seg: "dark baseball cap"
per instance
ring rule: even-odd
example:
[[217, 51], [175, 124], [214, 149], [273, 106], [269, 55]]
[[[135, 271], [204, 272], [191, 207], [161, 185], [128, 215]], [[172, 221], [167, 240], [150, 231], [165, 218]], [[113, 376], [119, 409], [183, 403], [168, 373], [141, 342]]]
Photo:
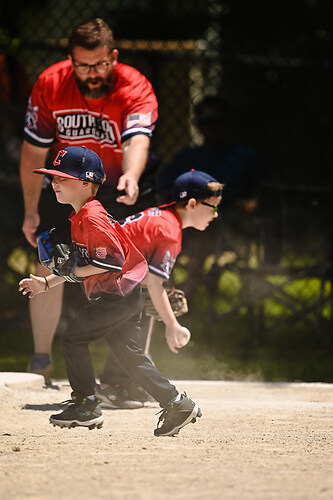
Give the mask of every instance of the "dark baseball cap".
[[105, 178], [105, 171], [100, 157], [93, 151], [83, 146], [69, 146], [59, 151], [53, 162], [54, 168], [50, 169], [46, 168], [37, 169], [32, 171], [35, 173], [53, 176], [57, 176], [72, 179], [80, 180], [90, 182], [96, 184], [102, 184]]
[[186, 172], [177, 177], [174, 183], [172, 191], [172, 197], [173, 201], [185, 201], [193, 198], [197, 200], [208, 198], [214, 196], [218, 197], [222, 195], [222, 189], [214, 191], [208, 189], [208, 184], [211, 182], [220, 182], [205, 172], [197, 170], [192, 170], [187, 172]]

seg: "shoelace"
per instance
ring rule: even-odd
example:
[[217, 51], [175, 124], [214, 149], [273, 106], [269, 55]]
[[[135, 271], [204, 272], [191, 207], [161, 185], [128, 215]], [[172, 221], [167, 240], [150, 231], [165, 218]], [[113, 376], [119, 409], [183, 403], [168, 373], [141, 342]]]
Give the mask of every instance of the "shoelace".
[[72, 399], [68, 399], [68, 400], [63, 401], [59, 403], [60, 408], [62, 408], [72, 406], [78, 405], [81, 401]]
[[[157, 427], [159, 426], [160, 422], [161, 422], [165, 419], [168, 412], [168, 407], [172, 408], [174, 407], [174, 401], [172, 401], [167, 405], [169, 406], [166, 408], [162, 408], [162, 410], [161, 410], [154, 415], [160, 415], [158, 420]], [[184, 390], [183, 396], [187, 397], [187, 394]]]
[[159, 428], [159, 424], [165, 420], [167, 412], [167, 409], [164, 409], [160, 410], [160, 411], [156, 413], [156, 415], [160, 415], [157, 423], [157, 428]]
[[172, 401], [167, 405], [169, 406], [166, 408], [161, 408], [163, 409], [158, 412], [157, 411], [156, 415], [160, 415], [158, 420], [157, 427], [158, 427], [161, 422], [165, 420], [168, 413], [168, 407], [173, 408], [174, 406], [174, 402]]

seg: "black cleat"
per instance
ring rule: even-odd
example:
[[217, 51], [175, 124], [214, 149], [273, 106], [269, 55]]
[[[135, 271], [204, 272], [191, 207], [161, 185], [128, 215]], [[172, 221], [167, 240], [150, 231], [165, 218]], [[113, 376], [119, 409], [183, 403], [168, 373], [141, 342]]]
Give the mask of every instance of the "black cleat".
[[147, 402], [156, 402], [156, 400], [144, 389], [140, 386], [137, 385], [134, 381], [130, 381], [125, 387], [125, 392], [129, 395], [131, 399], [142, 402], [142, 403]]
[[59, 414], [51, 415], [50, 419], [50, 423], [56, 426], [71, 428], [79, 426], [87, 427], [88, 429], [101, 428], [104, 421], [100, 407], [97, 400], [93, 401], [86, 398], [80, 400], [72, 399], [61, 404], [68, 407], [65, 410]]
[[[175, 401], [171, 401], [166, 408], [162, 409], [157, 425], [157, 427], [154, 431], [154, 436], [176, 436], [181, 428], [190, 423], [196, 423], [196, 418], [200, 418], [202, 415], [201, 409], [190, 399], [183, 393], [180, 400], [176, 402]], [[159, 428], [159, 425], [162, 421], [162, 424]]]
[[104, 388], [97, 384], [96, 386], [95, 393], [96, 397], [99, 401], [102, 408], [117, 409], [136, 409], [141, 408], [144, 406], [142, 402], [134, 399], [128, 395], [127, 391], [118, 385], [111, 385]]

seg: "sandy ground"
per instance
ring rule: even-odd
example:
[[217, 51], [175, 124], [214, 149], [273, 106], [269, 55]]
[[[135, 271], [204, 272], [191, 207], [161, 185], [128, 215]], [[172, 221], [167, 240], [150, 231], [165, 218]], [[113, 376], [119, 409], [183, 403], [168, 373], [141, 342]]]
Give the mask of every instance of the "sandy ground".
[[176, 438], [154, 438], [153, 433], [157, 420], [158, 404], [150, 403], [141, 410], [104, 410], [105, 424], [101, 430], [55, 428], [48, 423], [48, 417], [58, 409], [57, 403], [69, 397], [70, 389], [66, 381], [59, 381], [60, 390], [44, 389], [40, 387], [0, 387], [1, 409], [0, 444], [0, 498], [6, 500], [27, 499], [44, 500], [127, 499], [170, 500], [235, 499], [239, 500], [302, 499], [317, 500], [333, 498], [333, 386], [328, 384], [279, 384], [196, 381], [175, 381], [179, 390], [185, 390], [201, 407], [204, 417], [182, 429]]

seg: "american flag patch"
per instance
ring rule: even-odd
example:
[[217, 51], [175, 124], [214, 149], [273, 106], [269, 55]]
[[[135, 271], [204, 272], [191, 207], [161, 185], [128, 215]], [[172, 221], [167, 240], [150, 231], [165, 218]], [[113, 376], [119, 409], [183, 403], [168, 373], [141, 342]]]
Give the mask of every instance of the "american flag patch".
[[146, 113], [148, 114], [132, 114], [127, 117], [127, 127], [131, 127], [134, 125], [138, 124], [147, 126], [151, 125], [151, 113]]
[[95, 249], [96, 257], [100, 258], [101, 259], [105, 259], [107, 255], [107, 249], [105, 248], [100, 247]]

